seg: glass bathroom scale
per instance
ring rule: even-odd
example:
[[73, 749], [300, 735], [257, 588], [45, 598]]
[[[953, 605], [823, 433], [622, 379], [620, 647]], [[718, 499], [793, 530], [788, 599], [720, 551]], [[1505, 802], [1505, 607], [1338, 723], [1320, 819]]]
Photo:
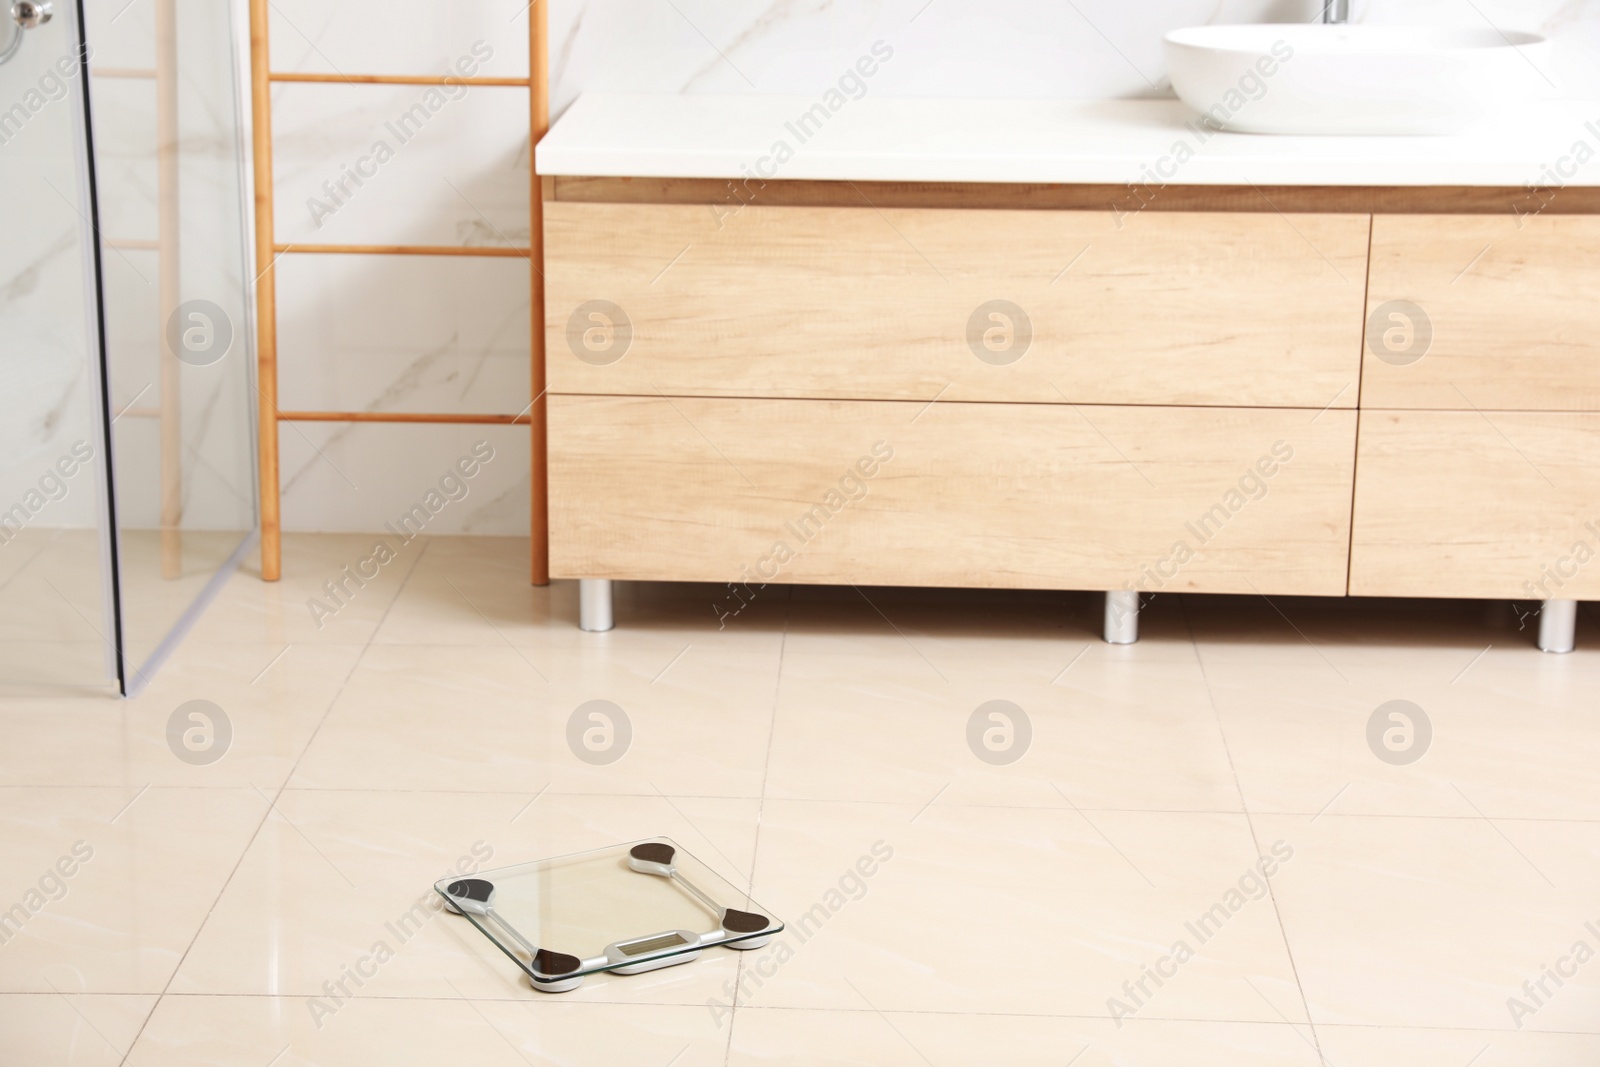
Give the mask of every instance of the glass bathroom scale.
[[751, 899], [666, 837], [651, 839], [439, 881], [433, 885], [451, 911], [464, 916], [525, 972], [537, 990], [554, 993], [575, 989], [586, 975], [602, 971], [631, 974], [689, 962], [705, 948], [720, 945], [743, 950], [764, 947], [784, 926]]

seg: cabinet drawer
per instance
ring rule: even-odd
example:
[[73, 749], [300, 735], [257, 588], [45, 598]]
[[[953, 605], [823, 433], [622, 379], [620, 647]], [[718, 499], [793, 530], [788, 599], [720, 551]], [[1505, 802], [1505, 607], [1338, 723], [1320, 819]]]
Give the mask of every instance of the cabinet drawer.
[[1150, 212], [1121, 217], [1105, 212], [748, 206], [730, 216], [722, 206], [553, 202], [546, 205], [548, 379], [553, 393], [840, 398], [1304, 407], [1356, 406], [1369, 219], [1363, 215]]
[[1600, 531], [1600, 419], [1600, 415], [1571, 413], [1362, 411], [1349, 590], [1353, 595], [1440, 596], [1527, 599], [1600, 599]]
[[1503, 216], [1375, 216], [1361, 404], [1375, 408], [1542, 410], [1600, 410], [1600, 264], [1600, 217], [1553, 215], [1519, 218], [1508, 210]]
[[1346, 583], [1355, 412], [1343, 410], [1116, 407], [971, 403], [575, 396], [557, 395], [550, 400], [551, 568], [557, 577], [1104, 589], [1343, 595]]

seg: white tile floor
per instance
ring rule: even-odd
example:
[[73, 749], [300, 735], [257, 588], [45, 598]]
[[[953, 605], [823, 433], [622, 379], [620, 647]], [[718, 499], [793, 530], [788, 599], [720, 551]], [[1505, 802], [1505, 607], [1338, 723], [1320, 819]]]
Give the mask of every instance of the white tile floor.
[[[370, 538], [291, 537], [280, 585], [238, 574], [173, 661], [138, 700], [0, 692], [0, 909], [0, 1063], [269, 1066], [365, 1064], [873, 1064], [1588, 1066], [1600, 1060], [1600, 884], [1600, 633], [1586, 615], [1572, 656], [1538, 654], [1506, 605], [1165, 597], [1148, 611], [1140, 644], [1116, 649], [1097, 640], [1098, 600], [1087, 595], [769, 588], [721, 631], [711, 607], [726, 591], [696, 586], [624, 586], [614, 633], [578, 632], [573, 583], [528, 587], [523, 541], [461, 538], [417, 542], [319, 630], [305, 604]], [[776, 971], [761, 953], [710, 952], [692, 965], [631, 977], [597, 976], [571, 995], [540, 996], [462, 920], [436, 916], [330, 1016], [309, 1008], [447, 868], [481, 841], [499, 865], [659, 834], [669, 834], [792, 923], [820, 902], [839, 905]], [[617, 702], [633, 722], [632, 748], [609, 767], [583, 763], [565, 745], [567, 716], [594, 697]], [[169, 716], [194, 698], [220, 705], [234, 732], [225, 756], [204, 767], [178, 760], [166, 742]], [[1379, 760], [1366, 741], [1373, 710], [1395, 698], [1423, 707], [1433, 729], [1426, 756], [1405, 766]], [[991, 766], [968, 748], [968, 718], [996, 698], [1026, 710], [1033, 738], [1020, 761]], [[876, 842], [894, 851], [868, 880], [846, 876]], [[1274, 849], [1281, 860], [1265, 884], [1250, 873]], [[1219, 904], [1202, 939], [1189, 925]]]

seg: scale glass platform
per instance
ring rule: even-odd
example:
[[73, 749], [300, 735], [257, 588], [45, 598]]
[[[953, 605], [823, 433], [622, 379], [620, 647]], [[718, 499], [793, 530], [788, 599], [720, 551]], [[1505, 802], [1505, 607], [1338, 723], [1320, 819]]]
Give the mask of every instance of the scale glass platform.
[[603, 971], [631, 974], [689, 962], [705, 948], [720, 945], [742, 950], [763, 947], [784, 925], [717, 874], [666, 837], [646, 840], [489, 871], [471, 877], [442, 879], [433, 886], [453, 912], [463, 915], [526, 973], [536, 989], [554, 993], [577, 988], [585, 975]]

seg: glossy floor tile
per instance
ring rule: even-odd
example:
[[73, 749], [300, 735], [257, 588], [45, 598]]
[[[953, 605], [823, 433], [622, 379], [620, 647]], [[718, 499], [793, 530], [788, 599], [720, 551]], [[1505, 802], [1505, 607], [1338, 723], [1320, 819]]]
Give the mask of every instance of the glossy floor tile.
[[[1573, 655], [1540, 655], [1509, 604], [1159, 596], [1147, 609], [1140, 643], [1116, 648], [1098, 641], [1099, 601], [1090, 594], [770, 586], [734, 603], [726, 586], [629, 583], [618, 588], [616, 631], [579, 632], [574, 582], [530, 587], [523, 540], [420, 537], [359, 585], [343, 569], [370, 551], [370, 537], [297, 535], [287, 539], [283, 582], [264, 585], [247, 564], [147, 690], [135, 700], [26, 682], [0, 692], [0, 1063], [41, 1064], [746, 1064], [1407, 1065], [1589, 1064], [1600, 1051], [1600, 680], [1600, 630], [1586, 611]], [[598, 975], [570, 994], [540, 995], [467, 921], [436, 908], [430, 886], [439, 876], [668, 834], [789, 924], [765, 949], [709, 950], [693, 963], [633, 976]], [[58, 655], [72, 628], [33, 635], [14, 618], [5, 636], [14, 661]]]
[[1027, 806], [1060, 804], [1063, 790], [1082, 807], [1185, 811], [1240, 811], [1240, 799], [1229, 769], [1226, 746], [1207, 697], [1202, 671], [1190, 653], [1174, 662], [1143, 663], [1097, 641], [1065, 643], [1043, 672], [1026, 672], [1002, 655], [939, 649], [940, 674], [907, 657], [880, 659], [843, 652], [785, 651], [767, 782], [768, 797], [922, 803], [939, 790], [947, 801]]
[[[520, 651], [497, 644], [434, 646], [373, 645], [366, 651], [293, 776], [294, 787], [514, 791], [548, 787], [561, 791], [758, 797], [778, 683], [779, 650], [695, 647], [688, 642], [677, 650], [622, 647], [602, 655], [548, 654], [542, 670]], [[576, 757], [572, 741], [599, 728], [584, 744], [591, 761]]]
[[[120, 700], [101, 697], [31, 697], [0, 702], [0, 729], [8, 739], [12, 757], [0, 764], [0, 784], [47, 786], [160, 785], [178, 787], [250, 786], [275, 788], [282, 784], [356, 665], [361, 646], [310, 642], [273, 648], [242, 643], [218, 643], [169, 663], [136, 698]], [[212, 725], [190, 718], [198, 712]], [[177, 759], [175, 747], [189, 757]]]
[[1600, 951], [1600, 824], [1470, 818], [1443, 819], [1326, 815], [1313, 823], [1300, 817], [1260, 816], [1255, 820], [1264, 833], [1295, 842], [1296, 856], [1273, 886], [1284, 931], [1293, 950], [1312, 1019], [1331, 1023], [1499, 1031], [1600, 1032], [1600, 963], [1590, 958]]
[[9, 875], [0, 954], [0, 992], [78, 991], [92, 993], [137, 994], [162, 992], [269, 808], [265, 795], [255, 788], [188, 789], [150, 786], [138, 788], [92, 787], [7, 787], [0, 790], [0, 867]]
[[[1316, 813], [1324, 808], [1347, 814], [1406, 814], [1460, 817], [1482, 812], [1497, 817], [1540, 819], [1600, 819], [1600, 732], [1593, 729], [1592, 701], [1600, 691], [1600, 672], [1569, 656], [1550, 656], [1527, 648], [1448, 654], [1418, 653], [1383, 664], [1347, 661], [1341, 668], [1343, 679], [1329, 675], [1325, 664], [1262, 655], [1257, 660], [1213, 659], [1210, 646], [1201, 645], [1199, 655], [1245, 800], [1253, 811]], [[1374, 758], [1373, 721], [1378, 722], [1376, 741], [1389, 758]]]
[[[7, 1062], [48, 1067], [89, 1067], [94, 1064], [110, 1067], [123, 1063], [139, 1032], [157, 1002], [157, 995], [118, 995], [86, 994], [65, 990], [41, 994], [0, 994], [0, 1039]], [[65, 972], [60, 977], [71, 980]]]
[[368, 579], [354, 572], [373, 555], [379, 535], [327, 534], [284, 538], [281, 581], [262, 583], [254, 560], [247, 561], [238, 576], [227, 584], [185, 643], [193, 645], [217, 642], [257, 644], [278, 649], [289, 643], [353, 643], [364, 646], [370, 640], [412, 571], [431, 543], [423, 537], [402, 545], [391, 536], [393, 555]]
[[[743, 1001], [764, 1006], [852, 1009], [865, 997], [880, 1010], [1099, 1017], [1307, 1021], [1290, 960], [1259, 862], [1282, 872], [1269, 841], [1258, 851], [1244, 815], [1078, 811], [1061, 798], [1055, 806], [1023, 809], [935, 803], [927, 807], [772, 801], [765, 805], [755, 882], [793, 929], [752, 957], [752, 968], [771, 958], [772, 979], [745, 987]], [[793, 958], [783, 959], [780, 943], [791, 943]]]
[[1014, 1064], [1026, 1067], [1120, 1067], [1125, 1064], [1182, 1064], [1195, 1067], [1314, 1067], [1320, 1062], [1309, 1027], [1272, 1024], [1159, 1021], [1128, 1023], [1121, 1030], [1107, 1020], [1006, 1014], [988, 1015], [879, 1011], [864, 1003], [854, 1010], [782, 1010], [752, 1008], [741, 1011], [734, 1028], [727, 1064], [802, 1065], [822, 1063], [863, 1067], [916, 1067], [928, 1064]]
[[1471, 1030], [1410, 1029], [1399, 1027], [1352, 1027], [1325, 1024], [1317, 1030], [1330, 1064], [1408, 1064], [1417, 1067], [1459, 1067], [1466, 1063], [1478, 1067], [1521, 1067], [1537, 1063], [1541, 1067], [1586, 1067], [1600, 1060], [1600, 1036], [1579, 1033], [1489, 1032]]
[[92, 530], [29, 526], [17, 531], [14, 521], [0, 527], [0, 698], [71, 690], [99, 694], [115, 687], [115, 677], [107, 638], [109, 601], [98, 535]]
[[726, 1040], [700, 1007], [614, 1006], [531, 1000], [535, 993], [513, 999], [353, 1000], [339, 1006], [335, 1014], [312, 1016], [300, 998], [168, 995], [158, 1005], [126, 1062], [129, 1067], [320, 1067], [337, 1064], [472, 1064], [476, 1067], [525, 1067], [529, 1064], [657, 1063], [683, 1067], [711, 1067], [725, 1062]]

